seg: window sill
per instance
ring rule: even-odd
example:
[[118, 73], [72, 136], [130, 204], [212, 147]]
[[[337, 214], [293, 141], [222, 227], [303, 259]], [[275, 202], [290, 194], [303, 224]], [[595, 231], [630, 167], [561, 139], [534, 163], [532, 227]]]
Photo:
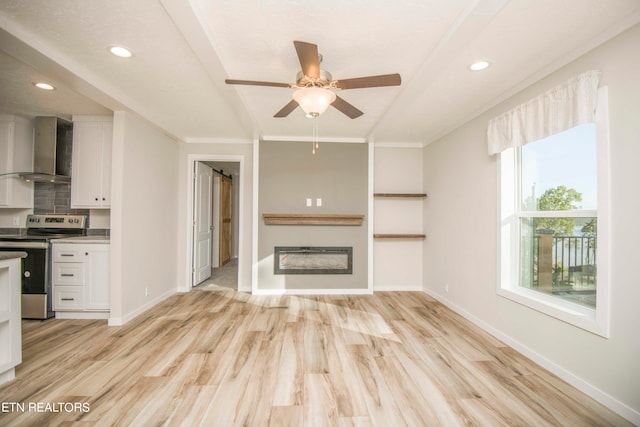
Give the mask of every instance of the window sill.
[[604, 322], [598, 319], [596, 310], [561, 300], [559, 298], [524, 288], [513, 289], [509, 288], [499, 288], [497, 293], [501, 296], [559, 320], [605, 338], [609, 337], [608, 325]]

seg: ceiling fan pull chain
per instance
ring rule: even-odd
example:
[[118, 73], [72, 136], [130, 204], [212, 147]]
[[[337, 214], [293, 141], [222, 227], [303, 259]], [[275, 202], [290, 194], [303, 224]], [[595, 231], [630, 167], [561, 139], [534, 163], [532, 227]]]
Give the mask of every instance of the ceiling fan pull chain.
[[313, 128], [312, 135], [313, 133], [312, 144], [312, 154], [316, 154], [316, 152], [319, 147], [318, 138], [319, 140], [318, 123], [318, 116], [314, 116], [312, 120], [313, 120]]

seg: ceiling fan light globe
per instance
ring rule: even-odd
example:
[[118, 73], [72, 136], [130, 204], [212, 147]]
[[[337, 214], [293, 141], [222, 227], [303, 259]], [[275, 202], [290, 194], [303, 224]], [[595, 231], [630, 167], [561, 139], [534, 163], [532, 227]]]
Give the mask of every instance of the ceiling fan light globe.
[[329, 105], [335, 101], [336, 95], [332, 91], [318, 87], [308, 87], [299, 89], [293, 93], [292, 97], [299, 105], [305, 113], [307, 117], [316, 117], [325, 112]]

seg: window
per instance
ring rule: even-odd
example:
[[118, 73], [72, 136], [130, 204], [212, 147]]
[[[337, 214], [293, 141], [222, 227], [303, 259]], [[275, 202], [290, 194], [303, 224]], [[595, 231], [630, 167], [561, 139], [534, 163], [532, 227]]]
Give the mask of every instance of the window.
[[608, 306], [609, 284], [608, 270], [608, 133], [606, 88], [600, 88], [598, 92], [595, 122], [581, 124], [522, 145], [504, 149], [499, 155], [500, 191], [499, 281], [498, 294], [599, 335], [608, 336]]
[[596, 133], [595, 124], [591, 122], [531, 143], [519, 148], [519, 173], [518, 212], [520, 235], [520, 253], [519, 286], [545, 293], [594, 309], [596, 308], [597, 281], [597, 184]]

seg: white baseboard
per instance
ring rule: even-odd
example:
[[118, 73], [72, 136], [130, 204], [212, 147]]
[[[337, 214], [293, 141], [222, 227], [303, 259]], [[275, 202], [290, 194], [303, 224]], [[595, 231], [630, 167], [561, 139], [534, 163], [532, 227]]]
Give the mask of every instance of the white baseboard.
[[559, 365], [497, 329], [453, 303], [441, 295], [428, 289], [421, 289], [426, 293], [457, 313], [528, 358], [600, 403], [636, 425], [640, 425], [640, 412], [623, 403], [599, 389], [590, 384]]
[[55, 319], [91, 319], [95, 320], [104, 319], [104, 320], [109, 319], [109, 311], [98, 311], [94, 312], [84, 311], [55, 311]]
[[373, 294], [372, 290], [366, 289], [259, 289], [252, 293], [255, 295], [354, 295]]
[[15, 379], [15, 368], [12, 368], [0, 373], [0, 385], [13, 380]]
[[162, 294], [130, 312], [121, 317], [109, 317], [108, 322], [108, 326], [121, 326], [125, 324], [134, 318], [158, 304], [176, 293], [176, 290], [170, 290]]
[[374, 284], [374, 292], [379, 291], [392, 291], [407, 292], [405, 291], [413, 292], [417, 291], [422, 292], [423, 288], [421, 284], [413, 285], [409, 284], [405, 285], [381, 284], [383, 285]]

